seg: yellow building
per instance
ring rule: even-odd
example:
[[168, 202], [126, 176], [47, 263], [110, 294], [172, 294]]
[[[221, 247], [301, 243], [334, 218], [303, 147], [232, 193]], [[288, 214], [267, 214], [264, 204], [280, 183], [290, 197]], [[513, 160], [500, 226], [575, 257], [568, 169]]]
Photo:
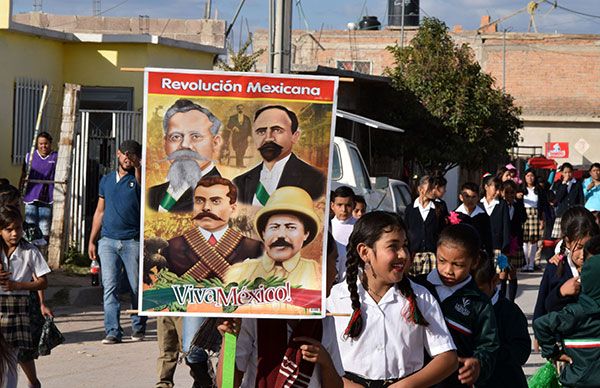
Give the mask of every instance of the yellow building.
[[14, 22], [11, 0], [0, 0], [0, 91], [0, 173], [0, 177], [6, 177], [15, 185], [18, 181], [25, 152], [30, 146], [42, 84], [49, 84], [52, 90], [46, 110], [43, 128], [55, 135], [55, 150], [57, 146], [61, 118], [62, 86], [66, 83], [82, 84], [81, 109], [119, 110], [133, 112], [141, 110], [143, 103], [143, 72], [121, 72], [121, 68], [163, 67], [201, 69], [212, 69], [215, 56], [224, 53], [224, 35], [225, 23], [221, 21], [210, 21], [212, 44], [195, 43], [190, 41], [163, 37], [149, 33], [116, 33], [76, 32], [73, 28], [60, 32], [60, 24], [46, 28]]

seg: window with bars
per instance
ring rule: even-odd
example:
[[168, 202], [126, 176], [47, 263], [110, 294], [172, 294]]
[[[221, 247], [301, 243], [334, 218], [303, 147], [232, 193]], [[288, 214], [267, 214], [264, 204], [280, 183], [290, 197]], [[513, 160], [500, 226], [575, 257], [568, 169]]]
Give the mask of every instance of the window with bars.
[[[17, 78], [15, 81], [14, 92], [13, 119], [12, 164], [23, 164], [26, 154], [30, 151], [32, 144], [39, 107], [42, 101], [43, 87], [47, 82], [43, 80], [38, 80], [26, 78]], [[40, 131], [47, 131], [48, 125], [47, 115], [43, 115], [40, 125]]]
[[372, 66], [371, 61], [351, 60], [337, 60], [337, 68], [341, 70], [345, 70], [358, 72], [366, 74], [371, 74]]

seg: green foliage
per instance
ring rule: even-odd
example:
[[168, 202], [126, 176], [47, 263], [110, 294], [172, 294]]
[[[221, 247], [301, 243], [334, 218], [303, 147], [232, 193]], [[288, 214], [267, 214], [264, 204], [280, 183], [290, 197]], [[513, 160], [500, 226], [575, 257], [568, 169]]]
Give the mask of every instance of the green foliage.
[[394, 88], [407, 98], [414, 97], [420, 107], [413, 102], [401, 109], [405, 116], [401, 120], [409, 130], [406, 136], [405, 159], [418, 161], [426, 170], [447, 170], [457, 165], [469, 168], [479, 168], [491, 159], [499, 159], [507, 155], [507, 150], [517, 144], [522, 123], [519, 118], [521, 111], [519, 107], [514, 106], [512, 97], [495, 88], [493, 78], [484, 72], [474, 58], [472, 49], [466, 44], [457, 46], [449, 35], [447, 26], [436, 18], [425, 18], [411, 45], [403, 48], [396, 45], [388, 48], [395, 60], [395, 67], [386, 69], [387, 75], [391, 77]]
[[249, 72], [254, 70], [257, 60], [265, 51], [265, 49], [261, 49], [251, 54], [247, 54], [246, 52], [252, 42], [252, 38], [250, 35], [245, 43], [240, 47], [237, 53], [230, 47], [228, 47], [228, 52], [230, 65], [219, 59], [218, 63], [218, 67], [223, 70], [226, 71]]
[[86, 269], [90, 266], [90, 262], [89, 257], [85, 254], [80, 253], [78, 247], [74, 245], [70, 245], [64, 254], [63, 258], [63, 262], [66, 266], [73, 267], [85, 267]]

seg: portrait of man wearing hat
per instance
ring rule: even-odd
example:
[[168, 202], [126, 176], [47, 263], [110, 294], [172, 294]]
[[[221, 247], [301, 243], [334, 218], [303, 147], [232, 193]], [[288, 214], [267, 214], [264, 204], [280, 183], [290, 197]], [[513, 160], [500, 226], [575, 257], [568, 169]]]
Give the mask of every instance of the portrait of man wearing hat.
[[285, 279], [294, 285], [300, 285], [301, 289], [321, 289], [321, 272], [317, 261], [301, 257], [300, 250], [312, 242], [320, 229], [320, 221], [313, 209], [313, 203], [309, 194], [304, 190], [297, 187], [287, 186], [278, 189], [272, 194], [266, 204], [256, 215], [254, 221], [255, 229], [264, 243], [264, 254], [259, 258], [246, 260], [231, 267], [225, 276], [226, 282], [239, 282], [245, 279], [251, 281], [259, 277], [266, 278], [270, 276], [276, 276]]
[[247, 258], [255, 258], [262, 254], [262, 242], [243, 236], [239, 231], [229, 227], [229, 220], [235, 211], [237, 203], [237, 188], [227, 179], [216, 176], [208, 176], [200, 180], [194, 190], [194, 203], [191, 217], [194, 227], [182, 235], [170, 239], [166, 248], [161, 249], [161, 254], [165, 257], [168, 269], [179, 276], [187, 273], [199, 281], [205, 279], [216, 277], [222, 280], [226, 272], [231, 265]]

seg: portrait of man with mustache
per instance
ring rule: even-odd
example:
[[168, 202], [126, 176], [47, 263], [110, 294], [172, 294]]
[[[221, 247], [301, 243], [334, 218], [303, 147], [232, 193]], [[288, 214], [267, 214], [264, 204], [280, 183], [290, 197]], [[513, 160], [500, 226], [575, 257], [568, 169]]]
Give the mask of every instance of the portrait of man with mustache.
[[266, 278], [273, 276], [285, 279], [294, 285], [299, 285], [304, 289], [310, 289], [317, 290], [321, 288], [321, 272], [318, 262], [301, 256], [301, 249], [312, 242], [320, 229], [320, 221], [313, 208], [313, 203], [309, 194], [305, 190], [295, 187], [287, 186], [276, 190], [270, 197], [265, 206], [257, 212], [254, 223], [256, 231], [264, 243], [264, 254], [258, 258], [246, 260], [231, 267], [225, 277], [226, 283], [233, 282], [239, 282], [245, 279], [252, 281], [258, 277]]
[[207, 109], [187, 99], [179, 99], [167, 110], [163, 118], [164, 146], [167, 161], [171, 163], [165, 183], [149, 188], [147, 198], [148, 205], [151, 209], [161, 212], [191, 212], [193, 207], [193, 189], [201, 178], [207, 176], [221, 176], [212, 161], [213, 156], [220, 148], [222, 142], [219, 132], [222, 122]]
[[296, 114], [284, 106], [278, 105], [269, 105], [258, 109], [255, 113], [251, 132], [254, 143], [263, 160], [260, 164], [233, 180], [239, 191], [239, 201], [244, 204], [251, 204], [255, 206], [264, 206], [270, 196], [276, 189], [286, 186], [293, 186], [303, 188], [314, 201], [323, 195], [326, 181], [324, 176], [320, 171], [298, 158], [292, 151], [293, 146], [297, 143], [300, 138], [301, 132]]

